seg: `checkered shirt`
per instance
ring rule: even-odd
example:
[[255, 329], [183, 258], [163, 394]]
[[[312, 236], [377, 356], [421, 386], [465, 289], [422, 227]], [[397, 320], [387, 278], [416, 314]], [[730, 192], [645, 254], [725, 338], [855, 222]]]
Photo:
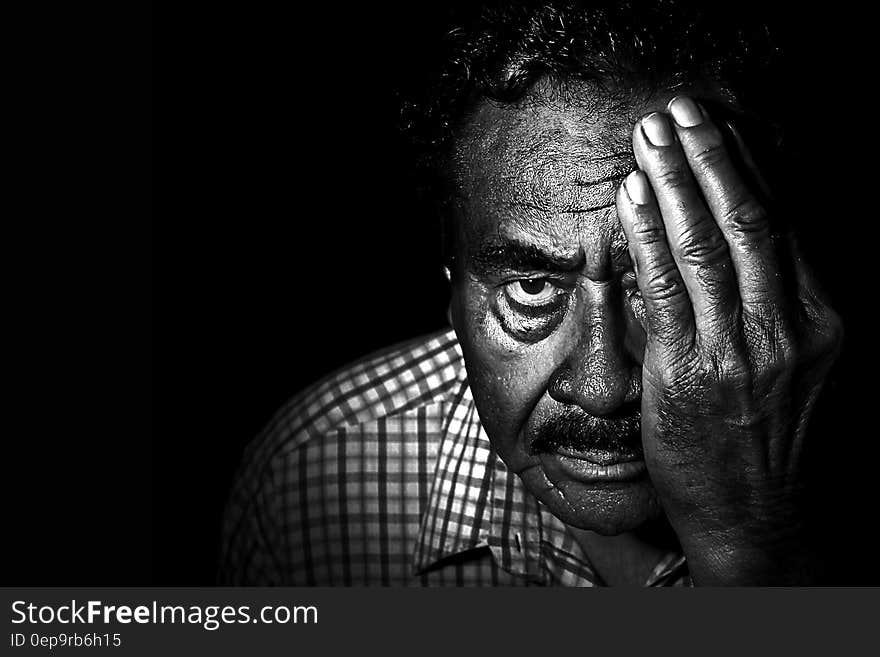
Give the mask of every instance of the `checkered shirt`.
[[[481, 424], [468, 384], [461, 349], [452, 330], [401, 344], [367, 358], [332, 375], [293, 398], [276, 415], [261, 435], [248, 446], [226, 511], [219, 580], [224, 585], [419, 586], [509, 586], [534, 585], [590, 586], [603, 584], [584, 553], [564, 524], [531, 494], [495, 453]], [[657, 565], [645, 585], [686, 585], [690, 583], [683, 556], [670, 552]]]

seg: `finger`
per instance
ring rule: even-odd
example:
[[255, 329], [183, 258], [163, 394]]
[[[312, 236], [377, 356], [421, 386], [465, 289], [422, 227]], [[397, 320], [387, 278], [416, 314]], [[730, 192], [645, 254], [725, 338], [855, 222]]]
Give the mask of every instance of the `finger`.
[[665, 227], [671, 252], [680, 272], [693, 306], [697, 332], [705, 336], [720, 336], [738, 321], [739, 306], [735, 274], [723, 233], [704, 202], [685, 155], [666, 116], [659, 113], [652, 113], [636, 125], [633, 138], [634, 152], [639, 166], [647, 175], [654, 192]]
[[724, 143], [721, 132], [702, 108], [688, 97], [676, 97], [669, 105], [670, 112], [675, 120], [677, 136], [708, 206], [715, 217], [728, 244], [730, 256], [734, 266], [744, 311], [750, 316], [765, 318], [776, 315], [785, 298], [778, 262], [770, 235], [770, 224], [766, 205], [749, 189], [745, 179], [737, 169]]
[[693, 309], [683, 280], [670, 250], [663, 221], [646, 175], [640, 171], [633, 171], [625, 180], [618, 190], [616, 200], [618, 216], [627, 239], [631, 258], [634, 264], [638, 286], [645, 305], [647, 328], [650, 336], [663, 345], [688, 347], [692, 344], [695, 331]]

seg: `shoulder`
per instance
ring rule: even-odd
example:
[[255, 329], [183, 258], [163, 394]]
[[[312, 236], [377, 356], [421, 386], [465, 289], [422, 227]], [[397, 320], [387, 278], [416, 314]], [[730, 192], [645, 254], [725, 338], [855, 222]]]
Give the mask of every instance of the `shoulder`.
[[[363, 499], [381, 498], [381, 491], [372, 491], [377, 478], [384, 475], [386, 481], [405, 482], [428, 469], [444, 416], [446, 403], [466, 381], [460, 348], [452, 330], [419, 337], [372, 354], [335, 372], [296, 395], [277, 412], [260, 435], [246, 448], [225, 514], [223, 562], [243, 562], [252, 551], [277, 555], [276, 571], [290, 570], [290, 561], [302, 552], [300, 543], [309, 543], [309, 526], [323, 526], [327, 523], [316, 513], [334, 517], [347, 512], [347, 523], [358, 523], [353, 505], [337, 505], [334, 500], [346, 495], [346, 486], [355, 486]], [[417, 498], [425, 497], [424, 491], [412, 494]], [[247, 580], [264, 581], [250, 575]]]
[[443, 401], [463, 378], [464, 368], [460, 349], [453, 330], [444, 330], [394, 345], [369, 355], [336, 371], [291, 398], [273, 417], [262, 432], [246, 449], [242, 465], [251, 469], [265, 467], [329, 435], [394, 416], [409, 410]]
[[447, 330], [406, 341], [371, 354], [329, 375], [292, 398], [278, 411], [258, 438], [249, 448], [249, 452], [268, 451], [276, 455], [298, 450], [307, 443], [337, 431], [390, 417], [415, 408], [444, 400], [463, 376], [463, 361], [459, 346], [453, 331]]

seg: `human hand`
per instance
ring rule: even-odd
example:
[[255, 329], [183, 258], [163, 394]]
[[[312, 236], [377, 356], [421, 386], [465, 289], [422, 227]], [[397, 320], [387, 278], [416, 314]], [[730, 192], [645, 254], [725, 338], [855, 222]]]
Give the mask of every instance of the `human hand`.
[[797, 583], [807, 568], [808, 558], [801, 545], [803, 520], [799, 496], [804, 484], [800, 458], [808, 419], [843, 334], [838, 316], [824, 303], [804, 263], [794, 251], [777, 248], [769, 205], [755, 193], [725, 146], [722, 133], [704, 110], [689, 98], [680, 97], [669, 103], [669, 114], [653, 113], [636, 124], [632, 142], [640, 171], [632, 172], [618, 192], [617, 205], [645, 306], [646, 341], [642, 385], [642, 441], [650, 477], [686, 555], [694, 582], [703, 584]]

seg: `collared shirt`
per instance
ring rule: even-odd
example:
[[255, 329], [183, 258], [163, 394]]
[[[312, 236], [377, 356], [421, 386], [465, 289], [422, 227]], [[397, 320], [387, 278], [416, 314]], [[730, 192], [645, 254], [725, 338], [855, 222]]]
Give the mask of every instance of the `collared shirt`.
[[[219, 581], [226, 585], [424, 586], [501, 586], [536, 585], [594, 586], [602, 583], [586, 555], [564, 524], [530, 493], [496, 454], [479, 420], [457, 339], [451, 330], [398, 345], [337, 372], [293, 398], [248, 447], [226, 511]], [[690, 583], [682, 554], [668, 553], [657, 564], [645, 585], [684, 585]]]

